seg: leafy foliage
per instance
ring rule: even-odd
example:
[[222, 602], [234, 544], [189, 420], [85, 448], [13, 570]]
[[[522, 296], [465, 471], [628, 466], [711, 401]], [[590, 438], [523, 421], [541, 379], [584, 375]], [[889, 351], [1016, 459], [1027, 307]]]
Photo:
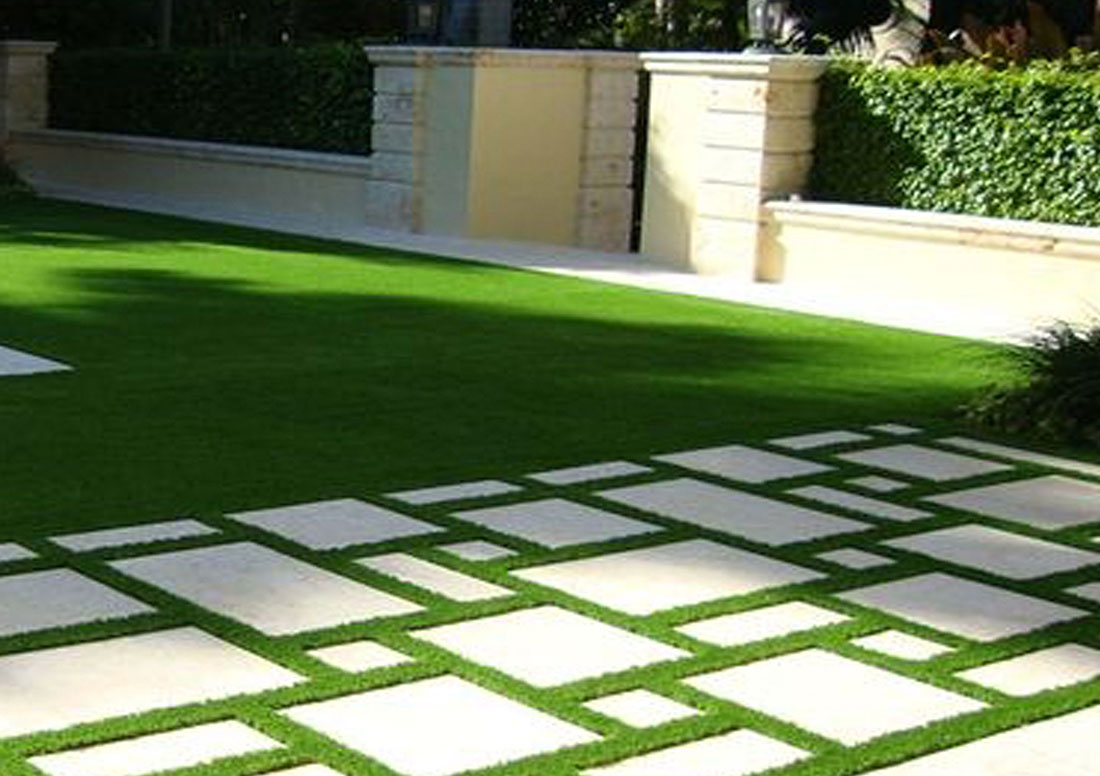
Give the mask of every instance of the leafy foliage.
[[817, 119], [818, 145], [810, 186], [817, 199], [999, 217], [1100, 226], [1100, 121], [1100, 55], [1081, 55], [1062, 62], [1038, 62], [1026, 67], [995, 71], [973, 64], [886, 70], [848, 61], [832, 66], [825, 77]]
[[61, 54], [53, 58], [50, 80], [51, 124], [53, 128], [142, 135], [358, 154], [369, 153], [371, 112], [371, 77], [366, 55], [357, 47], [345, 44], [310, 48], [182, 50], [167, 53], [144, 50], [89, 51]]
[[9, 166], [0, 159], [0, 201], [26, 195], [30, 193], [30, 189]]
[[1009, 351], [1009, 358], [1019, 377], [1019, 382], [991, 389], [966, 407], [970, 417], [988, 425], [1009, 431], [1037, 432], [1066, 441], [1086, 442], [1100, 447], [1100, 321], [1089, 327], [1076, 328], [1063, 323], [1046, 328], [1032, 338], [1028, 346]]

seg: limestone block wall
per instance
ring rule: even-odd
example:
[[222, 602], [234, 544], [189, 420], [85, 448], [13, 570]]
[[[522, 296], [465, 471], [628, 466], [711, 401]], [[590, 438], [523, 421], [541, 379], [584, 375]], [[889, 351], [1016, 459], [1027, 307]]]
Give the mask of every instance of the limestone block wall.
[[20, 41], [0, 41], [0, 153], [11, 131], [19, 129], [37, 129], [46, 127], [48, 107], [47, 102], [48, 57], [56, 48], [56, 44], [44, 42]]

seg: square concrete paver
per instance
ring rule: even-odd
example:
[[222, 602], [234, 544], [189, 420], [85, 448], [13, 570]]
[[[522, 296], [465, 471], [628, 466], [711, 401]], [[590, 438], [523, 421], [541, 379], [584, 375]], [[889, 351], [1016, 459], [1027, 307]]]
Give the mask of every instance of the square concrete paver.
[[461, 601], [474, 601], [513, 595], [511, 590], [404, 553], [393, 553], [368, 558], [356, 561], [361, 565], [380, 573], [428, 590], [450, 599]]
[[659, 532], [662, 528], [644, 522], [562, 499], [548, 499], [505, 506], [459, 512], [454, 515], [458, 518], [504, 534], [518, 537], [549, 548], [557, 548]]
[[9, 636], [49, 629], [123, 618], [154, 612], [152, 607], [73, 571], [64, 569], [43, 571], [0, 577], [0, 636]]
[[868, 524], [740, 491], [690, 479], [678, 479], [661, 482], [602, 491], [598, 495], [604, 499], [705, 528], [743, 537], [765, 544], [778, 545], [871, 529]]
[[699, 715], [699, 710], [644, 689], [640, 689], [603, 697], [583, 704], [587, 708], [617, 720], [631, 727], [642, 728], [659, 725], [672, 721]]
[[1087, 584], [1069, 589], [1065, 592], [1100, 603], [1100, 582]]
[[909, 761], [902, 764], [866, 773], [862, 776], [1095, 776], [1100, 756], [1100, 705], [1027, 725]]
[[868, 435], [844, 430], [839, 430], [779, 438], [769, 440], [769, 444], [795, 451], [815, 449], [819, 448], [867, 441], [871, 439]]
[[1056, 623], [1084, 616], [1084, 611], [942, 573], [932, 573], [837, 594], [839, 598], [888, 613], [926, 626], [979, 641], [991, 641], [1030, 631]]
[[[822, 650], [812, 649], [731, 668], [685, 680], [687, 684], [704, 692], [768, 714], [848, 745], [855, 745], [888, 733], [925, 725], [934, 721], [985, 708], [981, 702]], [[809, 699], [829, 699], [825, 702], [808, 702]]]
[[966, 525], [919, 534], [885, 542], [889, 546], [929, 556], [958, 565], [976, 568], [1001, 576], [1014, 579], [1027, 579], [1065, 572], [1100, 563], [1100, 554], [984, 526]]
[[535, 608], [415, 631], [412, 635], [477, 663], [490, 667], [539, 687], [549, 687], [591, 677], [690, 656], [686, 652], [664, 644], [553, 606]]
[[768, 452], [740, 445], [729, 445], [664, 455], [654, 456], [655, 460], [741, 482], [760, 484], [776, 480], [829, 472], [832, 467], [800, 459]]
[[515, 551], [490, 542], [476, 540], [463, 542], [440, 546], [438, 549], [465, 560], [477, 562], [494, 560], [514, 556]]
[[183, 628], [0, 657], [3, 690], [0, 694], [0, 738], [60, 729], [97, 720], [281, 688], [304, 681], [302, 677], [239, 648], [193, 628]]
[[550, 485], [564, 486], [647, 473], [653, 471], [648, 467], [624, 461], [613, 461], [603, 463], [593, 464], [545, 471], [527, 475], [530, 479]]
[[1054, 530], [1077, 525], [1100, 521], [1100, 484], [1088, 482], [1058, 475], [1042, 477], [996, 485], [958, 491], [929, 498], [931, 502], [986, 516], [1021, 522], [1035, 526]]
[[391, 493], [385, 494], [390, 498], [412, 505], [426, 505], [470, 499], [485, 498], [519, 492], [523, 488], [496, 480], [481, 480]]
[[237, 721], [231, 720], [133, 738], [59, 753], [31, 758], [30, 763], [50, 776], [137, 776], [214, 762], [219, 759], [279, 748], [284, 745]]
[[853, 644], [865, 649], [909, 661], [923, 661], [954, 651], [950, 647], [905, 633], [893, 630], [889, 630], [881, 633], [853, 640]]
[[1003, 464], [910, 444], [902, 444], [839, 455], [840, 460], [874, 468], [882, 469], [937, 482], [944, 482], [1001, 472], [1011, 471], [1013, 467]]
[[661, 546], [613, 553], [590, 558], [561, 562], [514, 571], [516, 576], [616, 610], [638, 615], [646, 615], [663, 610], [822, 578], [821, 573], [743, 550], [704, 540], [691, 540]]
[[790, 494], [884, 519], [900, 521], [911, 521], [931, 517], [932, 513], [883, 501], [825, 486], [810, 486], [786, 491]]
[[19, 545], [12, 543], [0, 543], [0, 563], [12, 562], [13, 561], [30, 559], [38, 556], [29, 550]]
[[479, 769], [598, 740], [595, 734], [452, 676], [444, 676], [286, 709], [281, 713], [297, 723], [317, 731], [347, 747], [360, 752], [407, 776], [446, 776], [474, 769]]
[[439, 532], [444, 528], [375, 505], [352, 499], [340, 499], [230, 514], [230, 518], [275, 534], [294, 542], [318, 550], [334, 549], [356, 544], [374, 543]]
[[402, 653], [371, 641], [360, 641], [309, 650], [308, 655], [329, 665], [351, 673], [357, 673], [404, 664], [412, 662], [412, 658]]
[[705, 642], [726, 646], [736, 646], [785, 635], [849, 621], [849, 616], [801, 602], [790, 602], [764, 608], [707, 619], [677, 628], [679, 632]]
[[734, 732], [708, 738], [642, 755], [611, 765], [582, 771], [583, 776], [746, 776], [793, 763], [810, 756], [808, 752], [749, 730], [739, 730]]
[[5, 346], [0, 346], [0, 377], [21, 376], [53, 372], [70, 371], [71, 367], [56, 361], [37, 356]]
[[78, 552], [86, 552], [103, 549], [216, 534], [216, 529], [194, 520], [185, 519], [178, 520], [50, 537], [52, 542], [67, 549]]
[[1032, 451], [960, 437], [950, 437], [937, 440], [940, 444], [998, 457], [1040, 465], [1100, 478], [1100, 465], [1038, 453]]
[[238, 620], [270, 635], [282, 635], [335, 626], [357, 621], [407, 614], [421, 610], [421, 606], [250, 542], [153, 555], [114, 562], [112, 566], [122, 572], [224, 616]]
[[962, 679], [1015, 696], [1024, 696], [1093, 680], [1100, 676], [1100, 651], [1076, 644], [1065, 644], [960, 672], [956, 675]]
[[820, 559], [853, 569], [860, 570], [885, 566], [895, 563], [894, 559], [857, 549], [842, 549], [817, 555]]
[[848, 480], [846, 484], [863, 489], [879, 493], [890, 493], [910, 488], [910, 484], [893, 479], [870, 474], [869, 476], [861, 477]]

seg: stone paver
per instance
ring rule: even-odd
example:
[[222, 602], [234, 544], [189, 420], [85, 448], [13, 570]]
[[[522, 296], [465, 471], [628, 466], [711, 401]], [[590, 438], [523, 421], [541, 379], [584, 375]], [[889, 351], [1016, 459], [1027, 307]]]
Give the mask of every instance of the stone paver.
[[539, 687], [547, 687], [664, 661], [687, 657], [687, 652], [553, 606], [535, 608], [415, 631], [414, 636], [480, 664], [491, 667]]
[[629, 726], [640, 728], [650, 727], [697, 715], [699, 710], [646, 690], [634, 690], [604, 697], [582, 704], [587, 708], [617, 720]]
[[893, 423], [886, 423], [868, 426], [869, 430], [894, 436], [909, 436], [922, 433], [922, 429], [905, 424]]
[[516, 551], [485, 541], [476, 540], [472, 541], [443, 545], [438, 548], [450, 554], [468, 561], [487, 561], [510, 557], [516, 555]]
[[1086, 615], [1084, 611], [942, 573], [931, 573], [837, 594], [839, 598], [875, 609], [937, 629], [979, 641], [992, 641]]
[[1069, 589], [1067, 592], [1077, 596], [1082, 597], [1100, 603], [1100, 582], [1090, 583]]
[[230, 518], [275, 534], [310, 548], [320, 550], [336, 549], [356, 544], [374, 543], [444, 531], [441, 527], [375, 505], [352, 499], [339, 499], [230, 514]]
[[902, 444], [838, 455], [838, 459], [859, 465], [882, 469], [936, 482], [945, 482], [1012, 470], [1011, 466], [912, 444]]
[[389, 498], [413, 505], [426, 505], [478, 498], [485, 498], [520, 492], [523, 488], [496, 480], [483, 480], [390, 493], [386, 494]]
[[239, 722], [231, 720], [145, 736], [54, 754], [31, 758], [30, 763], [50, 776], [136, 776], [211, 763], [219, 759], [283, 747], [280, 743]]
[[54, 372], [71, 371], [71, 367], [59, 362], [34, 355], [8, 347], [0, 346], [0, 377], [21, 376]]
[[959, 678], [1015, 696], [1023, 696], [1093, 680], [1100, 676], [1100, 651], [1077, 644], [1065, 644], [986, 665], [958, 673]]
[[881, 633], [853, 640], [852, 644], [868, 650], [911, 661], [923, 661], [954, 651], [950, 647], [905, 633], [893, 630], [889, 630]]
[[371, 641], [359, 641], [309, 650], [309, 655], [329, 665], [351, 673], [357, 673], [404, 664], [412, 662], [412, 658], [402, 653]]
[[809, 450], [825, 447], [868, 441], [871, 437], [860, 433], [843, 430], [838, 430], [778, 438], [769, 440], [769, 444], [794, 451]]
[[863, 489], [879, 493], [890, 493], [906, 489], [911, 486], [907, 483], [885, 477], [873, 475], [863, 477], [855, 478], [846, 481], [846, 484]]
[[270, 635], [284, 635], [376, 618], [401, 615], [419, 611], [421, 607], [408, 601], [255, 544], [238, 543], [213, 547], [166, 553], [114, 562], [112, 566], [122, 572], [224, 616], [238, 620]]
[[793, 763], [810, 756], [808, 752], [749, 730], [737, 731], [653, 752], [611, 765], [582, 771], [583, 776], [687, 776], [746, 776]]
[[598, 495], [604, 499], [705, 528], [743, 537], [763, 544], [778, 545], [871, 529], [868, 524], [740, 491], [690, 479], [677, 479], [668, 481], [601, 491]]
[[655, 456], [655, 460], [741, 482], [760, 484], [776, 480], [823, 473], [832, 470], [829, 466], [739, 445], [729, 445]]
[[71, 570], [48, 570], [0, 577], [0, 637], [108, 620], [119, 619], [154, 612], [153, 608], [135, 599]]
[[296, 674], [194, 628], [182, 628], [0, 657], [0, 675], [4, 690], [0, 694], [0, 738], [65, 728], [79, 723], [269, 690], [299, 683], [304, 680]]
[[1015, 521], [1053, 530], [1100, 521], [1100, 485], [1059, 475], [1053, 475], [958, 491], [928, 498], [927, 501], [982, 515]]
[[452, 676], [444, 676], [286, 709], [282, 713], [294, 721], [313, 729], [408, 776], [446, 776], [598, 740], [597, 735]]
[[743, 550], [704, 540], [691, 540], [661, 546], [606, 554], [595, 557], [549, 564], [512, 572], [519, 578], [557, 589], [574, 596], [631, 614], [646, 615], [663, 610], [733, 596], [742, 595], [773, 587], [800, 583], [823, 577], [821, 573]]
[[954, 564], [976, 568], [1001, 576], [1014, 579], [1028, 579], [1076, 569], [1100, 563], [1100, 554], [984, 526], [964, 525], [915, 535], [886, 542], [886, 545], [929, 556]]
[[557, 548], [659, 532], [660, 527], [563, 499], [547, 499], [543, 500], [455, 513], [455, 517], [507, 535], [518, 537], [549, 548]]
[[843, 549], [820, 554], [817, 558], [853, 569], [860, 570], [879, 567], [895, 563], [894, 559], [857, 549]]
[[[855, 745], [888, 733], [924, 725], [934, 721], [984, 708], [981, 702], [822, 650], [812, 649], [686, 679], [687, 684], [704, 692], [774, 716], [848, 745]], [[828, 702], [807, 702], [809, 699], [828, 699]]]
[[359, 564], [380, 573], [428, 590], [448, 598], [459, 601], [475, 601], [512, 595], [513, 591], [505, 588], [404, 553], [393, 553], [359, 560]]
[[679, 632], [705, 642], [726, 646], [736, 646], [785, 635], [849, 621], [849, 616], [801, 602], [790, 602], [784, 604], [702, 620], [677, 628]]
[[36, 554], [21, 546], [13, 543], [2, 543], [0, 546], [0, 563], [12, 562], [13, 561], [30, 559], [37, 557]]
[[609, 462], [550, 470], [527, 475], [530, 479], [547, 484], [561, 486], [571, 485], [621, 477], [643, 474], [652, 471], [649, 467], [623, 461], [614, 461]]
[[103, 549], [216, 534], [217, 530], [195, 520], [183, 519], [121, 528], [92, 531], [51, 537], [52, 542], [67, 549], [78, 552], [86, 552]]
[[1024, 726], [969, 743], [912, 760], [902, 764], [868, 772], [864, 776], [1095, 776], [1097, 763], [1100, 759], [1100, 737], [1095, 734], [1100, 728], [1100, 705]]
[[912, 521], [932, 516], [930, 512], [902, 506], [825, 486], [808, 486], [787, 491], [789, 494], [831, 505], [848, 509], [879, 518], [900, 521]]
[[939, 444], [1016, 461], [1031, 463], [1100, 478], [1100, 465], [1049, 455], [1037, 453], [1023, 449], [975, 440], [963, 437], [949, 437], [936, 440]]

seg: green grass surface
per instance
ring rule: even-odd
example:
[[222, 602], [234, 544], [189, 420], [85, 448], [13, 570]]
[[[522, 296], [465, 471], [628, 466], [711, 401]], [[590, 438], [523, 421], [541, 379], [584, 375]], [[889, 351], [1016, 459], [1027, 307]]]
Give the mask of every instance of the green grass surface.
[[75, 373], [0, 379], [0, 423], [5, 443], [0, 462], [0, 538], [161, 518], [178, 513], [262, 506], [379, 488], [387, 489], [714, 443], [819, 427], [895, 418], [928, 424], [945, 420], [992, 374], [988, 345], [458, 262], [28, 198], [0, 206], [0, 342], [72, 364]]

